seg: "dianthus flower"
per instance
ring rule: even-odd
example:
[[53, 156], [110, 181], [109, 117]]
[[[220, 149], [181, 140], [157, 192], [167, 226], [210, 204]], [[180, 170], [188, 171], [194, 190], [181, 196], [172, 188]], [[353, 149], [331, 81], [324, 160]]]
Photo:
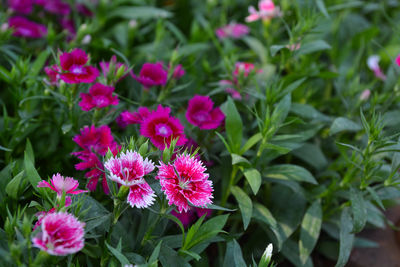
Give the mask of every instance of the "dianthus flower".
[[58, 66], [57, 65], [53, 65], [49, 67], [45, 67], [44, 70], [47, 75], [49, 79], [49, 83], [52, 85], [58, 85], [58, 81], [60, 78], [60, 70]]
[[[52, 208], [48, 211], [41, 211], [36, 213], [35, 215], [37, 218], [38, 219], [34, 226], [32, 230], [34, 231], [36, 228], [41, 226], [43, 219], [46, 215], [57, 212], [56, 208]], [[65, 200], [65, 203], [64, 207], [68, 207], [71, 205], [72, 201], [71, 197], [67, 196]]]
[[144, 208], [149, 206], [154, 202], [155, 193], [144, 179], [143, 177], [155, 169], [152, 161], [147, 158], [145, 160], [139, 153], [129, 150], [125, 153], [123, 152], [117, 157], [113, 157], [105, 162], [105, 167], [109, 172], [109, 179], [125, 186], [129, 186], [129, 193], [127, 201], [132, 207]]
[[85, 52], [82, 50], [77, 48], [68, 53], [65, 52], [60, 55], [60, 61], [61, 69], [63, 72], [60, 77], [64, 82], [72, 84], [79, 83], [90, 83], [94, 82], [99, 75], [99, 71], [95, 67], [91, 66], [86, 66], [89, 59]]
[[57, 193], [57, 198], [61, 198], [64, 191], [67, 194], [78, 194], [86, 192], [89, 192], [86, 190], [75, 190], [79, 187], [79, 182], [71, 177], [65, 177], [65, 178], [58, 173], [54, 174], [51, 180], [51, 184], [44, 180], [40, 181], [37, 186], [38, 187], [45, 187], [49, 188]]
[[240, 75], [243, 75], [243, 77], [248, 77], [255, 69], [255, 68], [254, 64], [246, 62], [236, 62], [235, 64], [235, 68], [233, 72], [233, 76], [236, 80]]
[[206, 172], [205, 174], [206, 169], [199, 160], [186, 154], [182, 154], [176, 158], [173, 164], [165, 164], [160, 162], [159, 170], [157, 175], [155, 178], [160, 180], [161, 188], [169, 201], [169, 205], [175, 204], [180, 212], [189, 210], [189, 204], [196, 206], [205, 206], [212, 203], [212, 181], [208, 180], [209, 176]]
[[281, 16], [282, 14], [279, 7], [276, 7], [272, 0], [261, 0], [258, 2], [258, 6], [259, 10], [257, 11], [253, 6], [249, 6], [248, 10], [250, 14], [250, 15], [245, 18], [246, 23], [247, 22], [252, 22], [261, 19], [264, 21], [267, 21], [274, 17]]
[[31, 13], [33, 9], [33, 5], [35, 0], [8, 0], [8, 6], [14, 11], [23, 14], [29, 14]]
[[400, 56], [399, 54], [396, 58], [395, 63], [396, 61], [397, 66], [399, 66], [400, 68]]
[[95, 83], [97, 84], [92, 85], [89, 90], [89, 93], [81, 93], [80, 95], [82, 99], [79, 105], [84, 111], [89, 111], [94, 108], [104, 108], [110, 105], [118, 105], [119, 101], [117, 96], [113, 96], [112, 94], [114, 91], [114, 87], [110, 86], [107, 86], [100, 83]]
[[219, 28], [215, 31], [216, 34], [219, 39], [222, 39], [230, 37], [236, 39], [240, 38], [243, 36], [248, 34], [249, 33], [249, 29], [246, 25], [238, 23], [231, 23], [229, 24]]
[[37, 236], [32, 239], [33, 246], [34, 246], [52, 255], [62, 256], [75, 253], [81, 250], [84, 246], [84, 228], [85, 224], [79, 221], [72, 214], [61, 212], [53, 213], [47, 214], [42, 220], [41, 227], [41, 232]]
[[180, 79], [184, 74], [185, 76], [185, 70], [183, 68], [181, 64], [178, 64], [174, 69], [172, 76], [172, 78], [176, 80]]
[[147, 118], [150, 113], [150, 112], [147, 107], [139, 107], [137, 112], [124, 111], [117, 117], [116, 121], [119, 126], [123, 128], [131, 124], [140, 124], [145, 120], [143, 119]]
[[223, 121], [225, 116], [219, 108], [213, 108], [214, 104], [210, 97], [206, 96], [195, 95], [192, 99], [189, 100], [186, 116], [187, 120], [192, 124], [199, 127], [201, 129], [214, 129], [218, 128]]
[[143, 64], [143, 65], [138, 76], [132, 73], [132, 77], [138, 81], [140, 83], [147, 89], [153, 86], [164, 85], [166, 84], [168, 77], [168, 73], [163, 67], [162, 63], [157, 63], [151, 64], [153, 63], [147, 63]]
[[367, 64], [370, 70], [372, 70], [377, 78], [382, 80], [386, 80], [386, 76], [382, 71], [379, 65], [380, 57], [377, 55], [370, 55], [367, 60]]
[[13, 17], [9, 18], [8, 23], [10, 28], [13, 28], [13, 36], [21, 37], [34, 38], [41, 38], [47, 35], [47, 29], [45, 25], [36, 23], [29, 20], [23, 17], [21, 17], [15, 16], [17, 17]]
[[66, 16], [67, 15], [70, 13], [71, 9], [68, 3], [64, 3], [63, 1], [59, 0], [37, 0], [34, 2], [38, 5], [42, 6], [44, 10], [48, 12], [53, 14]]
[[179, 146], [185, 144], [186, 140], [182, 125], [178, 119], [170, 116], [170, 108], [159, 105], [157, 109], [150, 112], [150, 113], [143, 121], [140, 126], [140, 134], [150, 139], [153, 144], [161, 150], [164, 150], [165, 146], [169, 147], [172, 140], [178, 138], [176, 145]]
[[99, 159], [97, 155], [104, 156], [107, 152], [109, 148], [114, 155], [118, 154], [119, 147], [117, 143], [115, 142], [110, 129], [106, 124], [97, 128], [93, 126], [89, 127], [87, 126], [82, 129], [80, 135], [76, 135], [73, 139], [84, 151], [73, 152], [72, 155], [78, 157], [82, 162], [75, 165], [76, 170], [80, 170], [91, 169], [84, 176], [90, 179], [90, 180], [87, 186], [89, 190], [94, 191], [100, 178], [102, 178], [103, 192], [108, 193], [109, 191], [105, 177], [103, 172], [104, 168], [102, 163]]

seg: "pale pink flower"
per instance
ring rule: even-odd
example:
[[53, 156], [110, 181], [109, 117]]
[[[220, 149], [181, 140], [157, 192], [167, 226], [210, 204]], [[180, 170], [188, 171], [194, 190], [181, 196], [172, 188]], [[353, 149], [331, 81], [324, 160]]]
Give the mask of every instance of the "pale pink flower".
[[242, 98], [241, 94], [236, 90], [232, 88], [226, 88], [225, 91], [226, 92], [230, 94], [233, 99], [241, 100]]
[[261, 0], [258, 2], [258, 6], [259, 10], [255, 10], [254, 6], [249, 6], [248, 10], [250, 14], [250, 15], [245, 18], [246, 23], [247, 22], [252, 22], [261, 19], [264, 21], [268, 21], [274, 17], [281, 16], [282, 14], [279, 7], [275, 6], [275, 5], [272, 0]]
[[203, 165], [201, 161], [186, 154], [182, 154], [176, 158], [173, 164], [168, 163], [167, 165], [161, 162], [160, 163], [158, 174], [155, 178], [160, 180], [161, 188], [169, 201], [169, 205], [175, 204], [180, 212], [189, 210], [189, 204], [196, 206], [206, 206], [212, 202], [212, 181], [208, 179], [209, 175], [205, 173], [206, 169]]
[[249, 29], [246, 25], [238, 23], [234, 23], [232, 22], [229, 24], [224, 26], [217, 29], [216, 30], [215, 32], [218, 38], [221, 39], [227, 38], [230, 37], [236, 39], [240, 38], [243, 36], [248, 34], [250, 30]]
[[32, 239], [33, 246], [34, 246], [52, 255], [62, 256], [75, 253], [81, 250], [84, 246], [84, 223], [79, 221], [72, 214], [61, 212], [53, 213], [48, 214], [43, 218], [40, 226], [41, 230], [36, 237]]
[[360, 98], [360, 100], [364, 101], [368, 99], [370, 97], [371, 91], [369, 89], [365, 89], [367, 90], [364, 90], [361, 94], [359, 98]]
[[48, 76], [50, 85], [58, 85], [58, 82], [60, 78], [60, 71], [59, 67], [55, 64], [49, 67], [45, 67], [44, 70], [47, 75]]
[[56, 192], [57, 194], [57, 198], [61, 198], [64, 191], [67, 194], [78, 194], [86, 192], [89, 192], [86, 190], [75, 190], [79, 187], [79, 182], [71, 177], [65, 177], [65, 178], [58, 173], [54, 174], [51, 180], [51, 184], [44, 180], [40, 181], [37, 186], [38, 187], [47, 187]]
[[367, 60], [367, 64], [370, 70], [372, 70], [377, 78], [382, 80], [386, 80], [386, 76], [382, 71], [379, 65], [380, 57], [377, 55], [371, 55]]
[[149, 173], [154, 170], [154, 165], [152, 161], [147, 158], [145, 159], [138, 153], [134, 151], [129, 150], [125, 153], [121, 152], [119, 156], [108, 159], [105, 163], [105, 168], [110, 172], [109, 179], [123, 185], [127, 186], [131, 186], [136, 184], [140, 184], [144, 182], [143, 176]]
[[286, 49], [287, 48], [291, 51], [295, 51], [300, 49], [301, 45], [301, 43], [297, 43], [293, 44], [290, 44], [286, 45]]

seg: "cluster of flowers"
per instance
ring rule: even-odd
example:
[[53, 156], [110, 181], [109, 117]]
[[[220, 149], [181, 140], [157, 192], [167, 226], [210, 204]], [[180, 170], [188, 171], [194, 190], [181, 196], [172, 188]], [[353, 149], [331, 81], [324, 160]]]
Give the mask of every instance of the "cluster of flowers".
[[[61, 0], [8, 0], [8, 5], [11, 10], [17, 14], [9, 19], [7, 25], [13, 29], [13, 35], [15, 36], [31, 38], [41, 38], [47, 35], [47, 27], [43, 25], [30, 20], [25, 17], [32, 14], [35, 6], [37, 6], [49, 14], [58, 15], [58, 21], [62, 28], [66, 30], [68, 34], [68, 38], [72, 40], [76, 34], [74, 23], [70, 15], [71, 11], [71, 7], [69, 3], [64, 2]], [[80, 13], [86, 16], [91, 16], [92, 14], [90, 10], [82, 3], [76, 3], [74, 7]]]

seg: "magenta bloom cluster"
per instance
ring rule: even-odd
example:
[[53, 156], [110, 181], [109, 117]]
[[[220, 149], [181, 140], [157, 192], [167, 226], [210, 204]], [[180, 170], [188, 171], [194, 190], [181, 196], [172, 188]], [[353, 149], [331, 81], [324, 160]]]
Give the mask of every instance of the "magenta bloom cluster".
[[153, 86], [162, 86], [166, 84], [167, 82], [168, 77], [168, 73], [164, 68], [162, 63], [158, 62], [159, 63], [147, 63], [143, 64], [143, 65], [138, 76], [132, 73], [132, 77], [135, 79], [144, 86], [145, 89], [148, 89]]
[[83, 111], [89, 111], [94, 108], [104, 108], [111, 105], [118, 105], [119, 101], [117, 96], [113, 96], [114, 89], [115, 88], [111, 86], [107, 86], [100, 83], [97, 83], [90, 87], [89, 92], [90, 93], [81, 93], [80, 95], [82, 99], [80, 103], [79, 104]]
[[225, 116], [222, 112], [219, 107], [213, 108], [214, 102], [209, 98], [211, 97], [205, 96], [196, 95], [189, 101], [187, 110], [186, 115], [187, 120], [192, 124], [199, 127], [201, 129], [215, 129], [219, 127], [224, 120]]

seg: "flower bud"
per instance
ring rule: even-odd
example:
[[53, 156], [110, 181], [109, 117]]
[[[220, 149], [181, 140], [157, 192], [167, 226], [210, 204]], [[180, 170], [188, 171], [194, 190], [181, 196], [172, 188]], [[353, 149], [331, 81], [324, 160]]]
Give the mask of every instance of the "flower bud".
[[268, 267], [269, 264], [271, 260], [273, 250], [273, 246], [272, 243], [270, 243], [265, 250], [258, 265], [258, 267]]

